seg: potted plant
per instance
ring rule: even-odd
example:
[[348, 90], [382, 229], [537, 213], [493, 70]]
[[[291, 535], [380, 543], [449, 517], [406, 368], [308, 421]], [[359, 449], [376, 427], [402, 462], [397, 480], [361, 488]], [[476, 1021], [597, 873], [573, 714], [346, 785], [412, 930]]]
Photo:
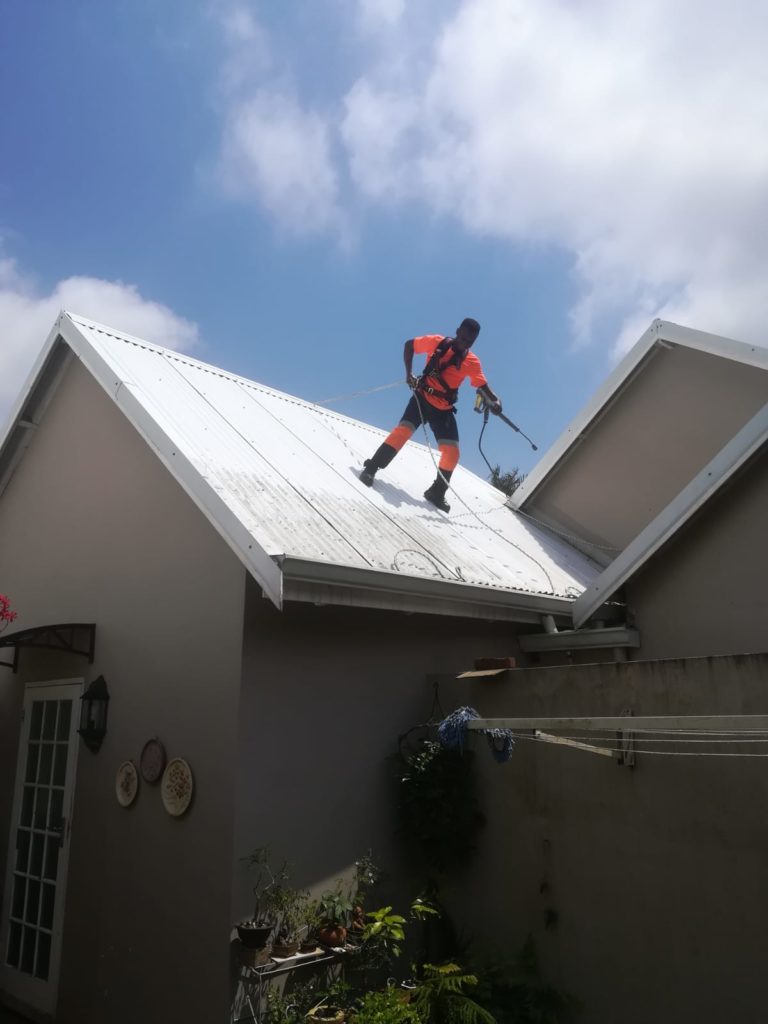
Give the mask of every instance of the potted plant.
[[270, 903], [273, 909], [275, 921], [275, 938], [272, 951], [274, 956], [285, 958], [295, 955], [299, 949], [301, 935], [305, 932], [307, 924], [307, 911], [310, 900], [309, 893], [297, 890], [285, 885], [278, 885], [270, 893]]
[[258, 868], [257, 880], [253, 888], [255, 900], [253, 916], [237, 925], [238, 937], [245, 947], [252, 950], [260, 950], [265, 948], [276, 923], [275, 908], [275, 892], [287, 879], [287, 866], [285, 862], [276, 874], [272, 869], [269, 862], [269, 851], [266, 846], [255, 850], [245, 859], [249, 868]]
[[353, 908], [352, 900], [344, 890], [340, 881], [335, 890], [326, 891], [320, 898], [320, 910], [321, 924], [317, 934], [321, 943], [334, 948], [343, 947], [346, 941], [348, 920]]
[[358, 1002], [354, 1011], [354, 1024], [420, 1024], [420, 1017], [414, 1006], [403, 1001], [400, 991], [395, 987], [389, 987], [382, 991], [367, 992]]
[[310, 1024], [343, 1024], [346, 1019], [350, 1001], [350, 986], [342, 981], [336, 981], [329, 988], [319, 1003], [310, 1009], [306, 1016], [306, 1021]]
[[307, 953], [314, 952], [317, 947], [318, 939], [318, 932], [322, 924], [322, 916], [319, 901], [310, 899], [307, 902], [304, 912], [304, 934], [300, 944], [300, 953]]
[[368, 850], [366, 854], [360, 857], [355, 863], [356, 874], [354, 895], [352, 901], [351, 916], [347, 931], [347, 942], [357, 947], [363, 942], [366, 927], [365, 914], [365, 906], [367, 898], [381, 876], [381, 870], [374, 862], [372, 858], [372, 851]]

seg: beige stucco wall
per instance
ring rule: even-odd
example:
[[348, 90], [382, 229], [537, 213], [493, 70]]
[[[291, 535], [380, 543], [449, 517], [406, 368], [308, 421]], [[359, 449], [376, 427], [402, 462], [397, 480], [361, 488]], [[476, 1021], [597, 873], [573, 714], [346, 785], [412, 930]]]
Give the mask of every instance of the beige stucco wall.
[[[80, 746], [65, 923], [58, 1020], [67, 1024], [158, 1024], [170, 1021], [224, 1021], [228, 1007], [226, 945], [229, 927], [233, 813], [232, 789], [245, 575], [239, 562], [85, 370], [76, 362], [70, 369], [0, 503], [0, 580], [19, 612], [18, 628], [63, 621], [92, 621], [97, 624], [95, 664], [69, 655], [40, 656], [23, 651], [19, 676], [0, 668], [0, 856], [4, 862], [23, 680], [65, 676], [106, 677], [111, 694], [108, 735], [98, 755]], [[170, 755], [187, 758], [197, 782], [194, 803], [185, 818], [174, 820], [164, 812], [158, 788], [144, 785], [133, 808], [121, 810], [114, 797], [115, 769], [126, 758], [138, 759], [145, 740], [159, 735]]]
[[[395, 879], [400, 869], [391, 800], [392, 756], [397, 750], [397, 736], [429, 718], [434, 694], [427, 673], [471, 668], [478, 656], [520, 656], [511, 625], [442, 617], [294, 604], [278, 614], [251, 583], [248, 588], [240, 723], [236, 858], [245, 856], [257, 846], [270, 845], [276, 857], [290, 859], [295, 883], [318, 891], [331, 885], [369, 847]], [[232, 921], [246, 917], [252, 906], [249, 878], [242, 864], [236, 861]]]
[[626, 598], [629, 610], [641, 634], [642, 647], [635, 655], [643, 658], [692, 656], [752, 652], [768, 649], [768, 543], [765, 536], [768, 519], [768, 452], [764, 452], [721, 492], [626, 585]]
[[622, 548], [640, 532], [768, 400], [768, 372], [684, 347], [658, 350], [596, 423], [524, 508], [527, 512], [589, 541]]
[[[534, 935], [546, 978], [583, 999], [582, 1024], [727, 1021], [731, 1024], [756, 1024], [764, 1019], [764, 962], [768, 939], [767, 821], [762, 809], [768, 799], [765, 758], [638, 757], [636, 769], [623, 769], [610, 759], [578, 751], [520, 741], [510, 763], [499, 767], [479, 744], [477, 762], [488, 820], [477, 858], [452, 900], [457, 917], [477, 945], [496, 957], [514, 954], [529, 932]], [[521, 670], [509, 674], [504, 681], [442, 684], [446, 707], [468, 702], [488, 715], [613, 715], [631, 707], [635, 714], [768, 713], [768, 654], [754, 656]], [[544, 926], [548, 909], [558, 915], [555, 927]]]

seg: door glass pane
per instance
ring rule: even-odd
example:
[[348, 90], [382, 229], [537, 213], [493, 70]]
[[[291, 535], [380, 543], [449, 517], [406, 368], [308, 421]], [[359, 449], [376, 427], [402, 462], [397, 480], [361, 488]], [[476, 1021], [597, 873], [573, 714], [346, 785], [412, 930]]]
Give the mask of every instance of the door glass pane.
[[72, 704], [72, 700], [63, 700], [59, 702], [59, 712], [56, 736], [57, 740], [62, 741], [67, 741], [69, 737], [69, 731], [71, 718]]
[[42, 785], [46, 785], [50, 784], [51, 776], [51, 770], [53, 761], [54, 743], [43, 743], [41, 747], [39, 768], [38, 775], [38, 783]]
[[44, 980], [48, 978], [50, 959], [51, 937], [48, 933], [40, 932], [38, 937], [37, 960], [34, 974], [36, 977]]
[[52, 929], [53, 923], [53, 914], [55, 902], [55, 886], [51, 884], [44, 884], [42, 894], [40, 921], [40, 926], [48, 929]]
[[11, 915], [15, 918], [22, 919], [24, 914], [24, 907], [26, 891], [26, 878], [16, 874], [14, 876]]
[[20, 958], [20, 953], [22, 929], [21, 925], [16, 922], [12, 922], [10, 928], [7, 960], [8, 964], [14, 967], [18, 967]]
[[57, 744], [55, 752], [55, 759], [53, 777], [53, 785], [63, 786], [65, 783], [66, 775], [67, 753], [67, 745]]
[[58, 705], [58, 701], [54, 700], [46, 700], [45, 705], [43, 728], [43, 739], [52, 740], [55, 738], [55, 730]]
[[37, 925], [39, 908], [40, 885], [39, 881], [29, 879], [27, 889], [27, 895], [25, 919], [28, 924]]
[[28, 748], [26, 769], [25, 774], [25, 781], [32, 783], [36, 780], [39, 750], [39, 744], [34, 743], [30, 743]]
[[63, 815], [63, 790], [59, 789], [51, 789], [48, 825], [49, 827], [58, 825]]
[[34, 965], [35, 942], [36, 938], [36, 929], [29, 927], [24, 927], [23, 932], [21, 964], [21, 970], [27, 973], [32, 973]]
[[17, 831], [17, 840], [16, 847], [17, 851], [16, 860], [16, 870], [22, 872], [26, 872], [28, 863], [31, 836], [29, 831], [20, 827]]
[[40, 834], [33, 834], [32, 843], [32, 852], [30, 860], [29, 872], [32, 876], [40, 878], [42, 872], [43, 854], [44, 850], [45, 836]]
[[32, 706], [30, 726], [30, 741], [40, 740], [43, 717], [43, 701], [35, 701]]
[[59, 839], [55, 836], [49, 836], [47, 843], [45, 870], [44, 876], [46, 879], [55, 880], [57, 871], [59, 851]]
[[31, 827], [35, 793], [35, 787], [30, 785], [25, 785], [22, 800], [22, 805], [20, 819], [20, 824], [25, 827]]
[[37, 793], [34, 816], [34, 826], [37, 830], [46, 828], [48, 815], [48, 811], [49, 789], [41, 787], [37, 789]]

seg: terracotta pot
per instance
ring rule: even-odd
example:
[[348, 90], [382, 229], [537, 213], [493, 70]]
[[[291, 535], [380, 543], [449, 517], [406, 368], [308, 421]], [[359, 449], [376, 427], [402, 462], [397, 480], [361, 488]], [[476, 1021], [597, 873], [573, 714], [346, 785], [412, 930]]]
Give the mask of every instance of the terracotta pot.
[[327, 946], [336, 947], [344, 946], [347, 935], [347, 929], [340, 925], [329, 925], [319, 930], [318, 935], [320, 942]]
[[312, 1024], [344, 1024], [346, 1017], [346, 1011], [341, 1008], [325, 1006], [319, 1006], [311, 1009], [307, 1014], [305, 1019]]
[[299, 948], [299, 941], [288, 943], [273, 943], [272, 951], [272, 955], [279, 958], [286, 958], [295, 955]]
[[317, 941], [314, 939], [310, 940], [302, 941], [298, 950], [302, 953], [309, 953], [314, 952], [317, 948]]

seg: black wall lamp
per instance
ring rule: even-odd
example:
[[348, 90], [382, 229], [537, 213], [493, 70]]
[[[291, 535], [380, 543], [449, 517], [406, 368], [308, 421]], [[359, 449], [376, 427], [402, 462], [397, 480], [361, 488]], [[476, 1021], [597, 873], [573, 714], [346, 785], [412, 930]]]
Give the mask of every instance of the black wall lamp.
[[106, 733], [108, 705], [110, 698], [104, 676], [100, 676], [90, 684], [81, 697], [81, 711], [79, 733], [87, 747], [95, 753], [99, 750]]

